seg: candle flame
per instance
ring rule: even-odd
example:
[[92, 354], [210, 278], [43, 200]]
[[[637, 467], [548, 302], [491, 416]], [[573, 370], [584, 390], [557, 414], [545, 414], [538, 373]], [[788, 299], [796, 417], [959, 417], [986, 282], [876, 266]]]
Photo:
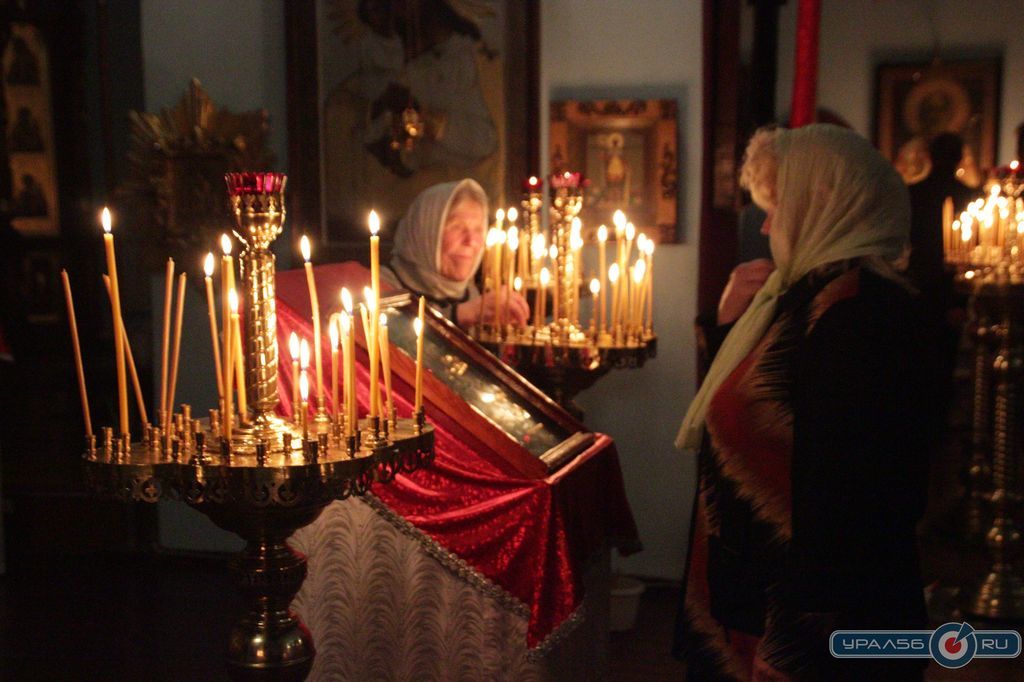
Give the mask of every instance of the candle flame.
[[289, 338], [289, 351], [291, 359], [295, 361], [299, 359], [300, 350], [298, 337], [296, 333], [292, 332]]
[[645, 249], [645, 245], [647, 240], [647, 238], [645, 234], [641, 232], [637, 237], [637, 247], [639, 252], [643, 253]]
[[303, 338], [300, 343], [300, 366], [304, 371], [309, 366], [310, 354], [310, 348], [307, 340]]
[[339, 346], [339, 339], [337, 327], [334, 321], [331, 321], [328, 326], [329, 337], [331, 346], [333, 350], [337, 350]]
[[636, 233], [636, 229], [633, 223], [630, 222], [625, 225], [625, 234], [626, 238], [630, 241], [634, 239]]
[[231, 288], [228, 293], [229, 308], [232, 314], [236, 314], [238, 310], [239, 303], [238, 296], [235, 289]]
[[618, 230], [624, 229], [626, 222], [626, 217], [622, 210], [616, 210], [613, 215], [613, 223]]
[[520, 276], [516, 276], [513, 282], [513, 287], [516, 292], [521, 291], [522, 287], [522, 279]]
[[1017, 160], [1012, 160], [1009, 165], [1011, 170], [1016, 170], [1019, 166], [1019, 161]]
[[104, 232], [108, 234], [111, 233], [112, 227], [112, 223], [111, 214], [108, 207], [104, 207], [101, 212], [101, 224]]
[[342, 287], [340, 297], [344, 311], [350, 315], [353, 313], [353, 300], [351, 294], [347, 288], [348, 287]]
[[500, 229], [496, 231], [496, 244], [503, 245], [507, 242], [507, 234], [505, 230]]
[[600, 242], [605, 242], [608, 237], [608, 231], [607, 226], [603, 224], [598, 227], [597, 233], [597, 237]]
[[530, 176], [528, 181], [530, 186], [536, 186], [538, 183], [538, 178], [535, 176]]
[[509, 222], [514, 223], [518, 220], [518, 210], [514, 207], [510, 207], [507, 211], [506, 215]]
[[369, 229], [372, 236], [377, 236], [380, 229], [380, 219], [378, 215], [375, 210], [371, 210], [370, 212], [368, 221], [369, 225]]
[[225, 233], [221, 235], [220, 243], [222, 251], [225, 256], [230, 256], [232, 251], [232, 244], [230, 239], [228, 235]]
[[372, 313], [376, 313], [376, 299], [373, 292], [372, 288], [368, 287], [364, 287], [364, 298], [366, 302], [366, 306], [368, 310]]
[[518, 251], [519, 242], [518, 229], [513, 227], [509, 230], [508, 239], [508, 246], [511, 251]]
[[300, 249], [304, 262], [309, 262], [311, 258], [311, 246], [310, 241], [307, 235], [303, 235], [300, 240]]
[[495, 216], [496, 222], [499, 226], [503, 223], [505, 216], [505, 210], [501, 208], [496, 210]]
[[641, 259], [637, 261], [633, 269], [633, 278], [635, 283], [638, 284], [642, 283], [646, 273], [646, 261]]
[[423, 332], [423, 321], [418, 317], [413, 320], [414, 331], [417, 337], [421, 336]]
[[558, 254], [558, 249], [556, 244], [552, 244], [549, 249], [548, 253], [550, 260], [557, 260]]
[[379, 318], [379, 323], [381, 327], [386, 328], [387, 326], [387, 315], [384, 313], [380, 313]]
[[655, 245], [653, 239], [647, 239], [644, 245], [644, 249], [643, 250], [645, 254], [649, 257], [653, 255], [655, 249]]
[[300, 376], [300, 381], [299, 386], [301, 398], [303, 402], [308, 402], [309, 387], [309, 383], [307, 375], [305, 371], [303, 371]]
[[540, 282], [542, 287], [548, 286], [550, 279], [550, 273], [547, 267], [543, 267], [540, 272]]
[[591, 280], [589, 287], [592, 294], [596, 296], [600, 290], [600, 283], [598, 279], [595, 278]]
[[538, 259], [543, 258], [546, 248], [544, 235], [538, 234], [533, 237], [531, 248], [533, 258]]
[[214, 256], [212, 252], [208, 252], [204, 260], [204, 273], [207, 278], [212, 277], [214, 271], [214, 267], [215, 261]]
[[618, 263], [613, 263], [609, 268], [608, 276], [611, 283], [615, 283], [619, 279], [620, 271]]

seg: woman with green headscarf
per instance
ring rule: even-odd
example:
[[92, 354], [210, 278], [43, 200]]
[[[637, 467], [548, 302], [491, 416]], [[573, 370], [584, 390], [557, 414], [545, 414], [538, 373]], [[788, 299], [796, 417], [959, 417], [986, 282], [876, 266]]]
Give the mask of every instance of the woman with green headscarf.
[[813, 125], [793, 130], [758, 130], [748, 147], [740, 180], [767, 214], [766, 225], [774, 267], [764, 261], [738, 269], [719, 306], [718, 353], [681, 426], [676, 446], [698, 453], [698, 481], [682, 603], [673, 653], [687, 661], [690, 679], [785, 680], [920, 679], [922, 667], [918, 661], [840, 661], [829, 654], [829, 634], [836, 629], [925, 627], [926, 623], [914, 528], [925, 504], [925, 470], [933, 416], [923, 331], [913, 294], [899, 273], [909, 239], [910, 209], [907, 191], [895, 169], [865, 140], [850, 130], [830, 125]]
[[[382, 275], [389, 284], [426, 297], [429, 302], [462, 327], [491, 322], [495, 308], [491, 291], [482, 297], [473, 282], [483, 256], [487, 214], [487, 197], [482, 187], [475, 180], [466, 179], [431, 186], [419, 194], [398, 224], [390, 262], [382, 271]], [[507, 307], [513, 323], [524, 324], [529, 317], [529, 307], [522, 295], [513, 292]], [[499, 290], [499, 306], [504, 305], [505, 290]]]

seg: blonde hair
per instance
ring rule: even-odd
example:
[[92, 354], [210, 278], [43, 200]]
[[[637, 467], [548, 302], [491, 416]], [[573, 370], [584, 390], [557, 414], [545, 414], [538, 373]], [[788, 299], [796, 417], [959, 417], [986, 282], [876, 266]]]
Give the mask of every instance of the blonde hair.
[[750, 192], [754, 203], [766, 210], [777, 205], [777, 177], [779, 165], [778, 140], [780, 129], [776, 127], [762, 127], [753, 134], [746, 148], [740, 173], [740, 186]]

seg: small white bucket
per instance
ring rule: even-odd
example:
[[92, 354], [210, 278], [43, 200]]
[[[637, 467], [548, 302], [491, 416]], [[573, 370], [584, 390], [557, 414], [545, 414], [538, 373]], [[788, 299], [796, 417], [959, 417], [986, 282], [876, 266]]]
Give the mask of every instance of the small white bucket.
[[635, 628], [638, 614], [640, 599], [645, 587], [644, 583], [637, 579], [625, 576], [614, 576], [610, 593], [610, 631], [615, 632], [622, 632], [631, 630]]

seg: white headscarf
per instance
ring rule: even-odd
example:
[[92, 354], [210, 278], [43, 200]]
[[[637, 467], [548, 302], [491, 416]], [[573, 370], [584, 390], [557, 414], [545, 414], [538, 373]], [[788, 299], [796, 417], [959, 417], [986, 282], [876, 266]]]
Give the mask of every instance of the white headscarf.
[[[476, 180], [464, 179], [432, 186], [419, 194], [398, 224], [392, 256], [389, 264], [403, 285], [434, 300], [458, 300], [464, 298], [472, 276], [465, 280], [451, 280], [440, 274], [442, 241], [441, 236], [454, 197], [458, 194], [467, 194], [482, 205], [484, 218], [488, 215], [487, 195]], [[483, 254], [482, 248], [472, 269], [474, 274], [479, 267]]]
[[677, 447], [694, 450], [700, 447], [707, 407], [722, 383], [761, 339], [773, 319], [778, 298], [808, 273], [826, 264], [864, 256], [876, 256], [888, 261], [897, 261], [908, 244], [910, 224], [909, 192], [891, 164], [864, 139], [849, 129], [827, 124], [815, 124], [792, 130], [780, 130], [776, 139], [778, 156], [777, 203], [769, 237], [776, 268], [726, 338], [685, 417], [675, 443]]

